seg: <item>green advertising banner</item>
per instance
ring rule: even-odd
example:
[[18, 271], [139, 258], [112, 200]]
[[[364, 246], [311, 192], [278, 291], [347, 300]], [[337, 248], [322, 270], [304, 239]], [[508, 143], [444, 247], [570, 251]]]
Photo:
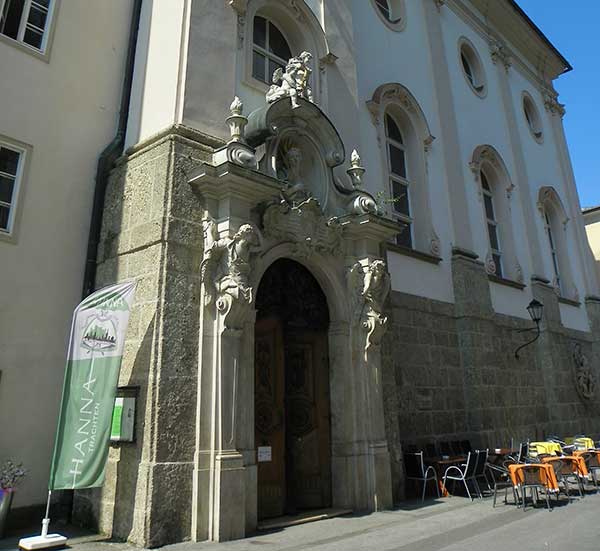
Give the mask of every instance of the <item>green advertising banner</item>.
[[60, 413], [50, 476], [49, 489], [78, 489], [102, 486], [104, 479], [104, 470], [108, 454], [114, 403], [128, 322], [135, 290], [135, 282], [128, 282], [104, 288], [87, 297], [75, 310], [73, 317]]

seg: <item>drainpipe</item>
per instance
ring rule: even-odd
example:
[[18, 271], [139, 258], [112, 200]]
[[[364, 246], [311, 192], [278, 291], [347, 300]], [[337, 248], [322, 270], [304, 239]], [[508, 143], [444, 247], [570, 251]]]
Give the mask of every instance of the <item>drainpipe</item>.
[[124, 78], [120, 106], [120, 111], [117, 132], [114, 138], [99, 156], [96, 174], [96, 179], [86, 257], [82, 294], [83, 298], [91, 294], [95, 286], [98, 247], [100, 237], [106, 190], [110, 172], [123, 150], [127, 126], [131, 95], [135, 58], [141, 10], [143, 0], [134, 0], [130, 28], [129, 39]]

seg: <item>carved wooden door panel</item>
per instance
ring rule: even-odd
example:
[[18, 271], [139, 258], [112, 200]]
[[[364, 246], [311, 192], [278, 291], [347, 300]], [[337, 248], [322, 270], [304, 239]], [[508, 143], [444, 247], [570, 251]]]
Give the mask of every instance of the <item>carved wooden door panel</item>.
[[282, 329], [281, 321], [272, 318], [256, 321], [255, 337], [255, 447], [271, 447], [271, 461], [257, 463], [258, 475], [258, 519], [282, 516], [285, 508], [286, 498], [285, 446], [284, 387], [284, 361]]
[[324, 332], [294, 330], [286, 333], [285, 340], [285, 369], [286, 455], [287, 493], [286, 513], [292, 514], [298, 510], [323, 508], [331, 506], [331, 476], [329, 388], [327, 338]]

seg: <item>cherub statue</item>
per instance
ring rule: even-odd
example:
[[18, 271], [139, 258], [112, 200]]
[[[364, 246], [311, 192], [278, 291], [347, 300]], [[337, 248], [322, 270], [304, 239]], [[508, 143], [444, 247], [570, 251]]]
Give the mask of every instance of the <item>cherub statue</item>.
[[290, 59], [284, 72], [282, 68], [278, 68], [273, 75], [273, 83], [266, 95], [266, 99], [268, 103], [272, 103], [283, 97], [290, 97], [293, 109], [300, 107], [298, 98], [303, 98], [311, 102], [314, 102], [312, 91], [309, 85], [309, 82], [312, 71], [309, 66], [312, 56], [310, 53], [305, 51], [298, 56]]

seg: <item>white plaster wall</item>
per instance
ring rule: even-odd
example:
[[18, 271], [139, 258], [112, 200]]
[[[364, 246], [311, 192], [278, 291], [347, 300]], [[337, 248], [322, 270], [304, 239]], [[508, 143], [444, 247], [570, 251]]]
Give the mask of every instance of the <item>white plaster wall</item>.
[[495, 312], [528, 320], [531, 319], [527, 311], [527, 307], [533, 298], [529, 288], [522, 291], [500, 284], [491, 282], [490, 286], [492, 305]]
[[[414, 96], [422, 109], [432, 134], [438, 137], [441, 133], [439, 116], [432, 83], [432, 70], [424, 14], [422, 6], [416, 2], [406, 2], [407, 27], [401, 32], [391, 31], [381, 22], [370, 1], [355, 0], [352, 5], [358, 82], [360, 141], [359, 146], [367, 172], [367, 188], [374, 194], [382, 190], [388, 198], [390, 193], [385, 162], [386, 157], [385, 146], [381, 150], [377, 140], [377, 132], [366, 107], [366, 102], [371, 99], [378, 86], [387, 83], [399, 83], [406, 87]], [[388, 256], [393, 289], [399, 291], [448, 302], [454, 302], [450, 262], [443, 262], [438, 266], [391, 252]], [[439, 140], [434, 142], [428, 155], [429, 185], [433, 225], [442, 242], [442, 258], [450, 259], [453, 236], [444, 167], [443, 145]], [[414, 63], [418, 55], [419, 63]]]
[[136, 55], [136, 64], [126, 140], [126, 148], [142, 141], [181, 120], [178, 110], [179, 106], [178, 100], [183, 76], [182, 57], [185, 53], [186, 28], [189, 0], [147, 0], [143, 3]]
[[0, 368], [0, 463], [9, 458], [23, 462], [30, 473], [15, 496], [14, 507], [43, 503], [46, 497], [50, 462], [62, 385], [71, 312], [81, 298], [84, 263], [98, 155], [115, 136], [131, 15], [132, 0], [104, 0], [95, 3], [63, 1], [57, 14], [55, 33], [47, 63], [5, 42], [0, 42], [0, 67], [9, 78], [0, 78], [0, 134], [32, 145], [30, 169], [20, 206], [22, 213], [16, 244], [0, 241]]
[[600, 219], [596, 222], [586, 224], [586, 230], [590, 247], [594, 256], [597, 261], [600, 261]]

